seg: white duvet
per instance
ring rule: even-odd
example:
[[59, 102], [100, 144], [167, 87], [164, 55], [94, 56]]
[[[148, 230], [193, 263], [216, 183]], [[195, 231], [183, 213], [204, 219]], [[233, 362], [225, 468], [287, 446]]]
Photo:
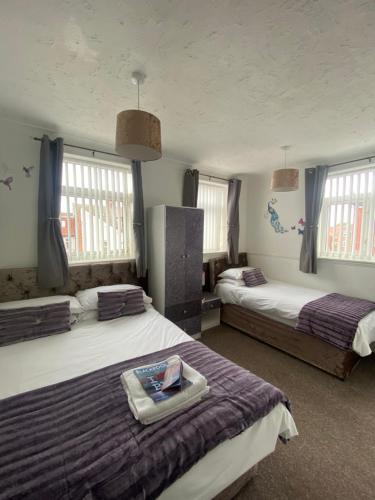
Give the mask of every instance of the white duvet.
[[[215, 289], [215, 293], [222, 299], [223, 303], [235, 304], [273, 318], [290, 325], [295, 326], [300, 312], [303, 306], [309, 302], [317, 299], [327, 294], [329, 292], [307, 288], [297, 286], [279, 281], [269, 280], [267, 284], [261, 285], [255, 287], [235, 286], [227, 283], [223, 284], [218, 283]], [[361, 356], [366, 356], [372, 353], [371, 345], [375, 340], [375, 312], [372, 312], [360, 321], [353, 342], [353, 350]]]
[[[194, 340], [175, 325], [164, 318], [149, 305], [144, 314], [102, 322], [93, 319], [84, 321], [73, 327], [71, 332], [20, 343], [0, 348], [0, 399], [69, 379], [115, 363], [174, 346], [180, 343]], [[268, 414], [238, 436], [224, 442], [208, 453], [185, 474], [161, 494], [160, 500], [173, 500], [181, 498], [193, 498], [197, 500], [208, 500], [212, 498], [270, 453], [274, 451], [279, 435], [289, 438], [298, 434], [293, 418], [284, 405], [280, 403]]]

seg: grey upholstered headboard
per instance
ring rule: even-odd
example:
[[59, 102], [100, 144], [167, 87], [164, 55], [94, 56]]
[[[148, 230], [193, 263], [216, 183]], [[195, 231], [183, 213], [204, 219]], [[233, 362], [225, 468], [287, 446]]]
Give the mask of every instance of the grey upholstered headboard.
[[239, 267], [243, 267], [248, 265], [247, 260], [247, 253], [239, 253], [239, 260], [238, 264], [234, 265], [229, 265], [227, 257], [222, 257], [209, 260], [210, 282], [210, 287], [211, 291], [213, 291], [217, 281], [217, 276], [226, 269], [231, 268]]
[[90, 264], [71, 266], [69, 269], [69, 278], [68, 282], [64, 287], [55, 289], [43, 289], [39, 287], [37, 279], [37, 268], [22, 268], [0, 269], [0, 302], [61, 294], [73, 295], [79, 290], [98, 286], [122, 283], [138, 284], [147, 289], [146, 282], [137, 278], [136, 273], [135, 261], [117, 262], [98, 264]]

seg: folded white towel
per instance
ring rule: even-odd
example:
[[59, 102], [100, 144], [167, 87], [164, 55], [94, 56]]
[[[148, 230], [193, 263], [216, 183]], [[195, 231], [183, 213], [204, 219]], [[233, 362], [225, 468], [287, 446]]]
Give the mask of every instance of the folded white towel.
[[[130, 408], [135, 418], [145, 425], [153, 423], [164, 418], [181, 409], [191, 406], [199, 401], [208, 393], [209, 389], [206, 378], [175, 355], [167, 358], [167, 362], [179, 360], [182, 362], [183, 370], [183, 376], [192, 383], [178, 394], [166, 400], [155, 403], [147, 394], [143, 388], [141, 383], [132, 370], [128, 370], [121, 375], [121, 381], [127, 394]], [[153, 365], [146, 365], [138, 368], [146, 368]]]

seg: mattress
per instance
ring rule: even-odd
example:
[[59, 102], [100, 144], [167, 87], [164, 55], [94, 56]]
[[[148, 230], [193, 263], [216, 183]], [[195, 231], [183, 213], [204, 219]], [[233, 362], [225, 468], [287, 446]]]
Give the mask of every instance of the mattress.
[[[94, 319], [83, 321], [73, 327], [71, 332], [21, 343], [0, 348], [0, 399], [63, 381], [121, 361], [168, 348], [193, 339], [154, 310], [152, 306], [148, 306], [145, 314], [102, 322], [98, 322]], [[163, 492], [159, 499], [191, 498], [205, 500], [215, 496], [250, 468], [275, 449], [279, 434], [288, 439], [298, 434], [292, 416], [281, 402], [267, 415], [234, 439], [226, 441], [208, 453], [184, 475]]]
[[[215, 292], [221, 299], [223, 303], [235, 304], [294, 327], [296, 326], [297, 320], [302, 307], [309, 302], [327, 295], [327, 292], [319, 290], [301, 287], [279, 281], [269, 280], [268, 283], [254, 287], [236, 286], [228, 283], [216, 285]], [[366, 356], [372, 353], [371, 344], [375, 343], [375, 312], [372, 312], [360, 321], [354, 338], [352, 347], [355, 352], [361, 356]]]

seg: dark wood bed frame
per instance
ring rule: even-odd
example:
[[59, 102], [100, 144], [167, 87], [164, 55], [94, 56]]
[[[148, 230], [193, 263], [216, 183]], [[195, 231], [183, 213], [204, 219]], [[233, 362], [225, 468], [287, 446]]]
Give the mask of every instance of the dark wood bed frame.
[[[295, 328], [240, 306], [231, 304], [222, 304], [222, 310], [221, 321], [245, 333], [254, 338], [279, 349], [291, 355], [343, 380], [348, 377], [360, 360], [359, 356], [352, 351], [344, 351], [315, 337], [298, 332]], [[247, 265], [247, 258], [245, 253], [239, 255], [239, 264], [235, 266], [229, 266], [226, 258], [210, 259], [210, 281], [212, 290], [217, 282], [217, 277], [221, 272], [230, 267], [241, 267]]]

